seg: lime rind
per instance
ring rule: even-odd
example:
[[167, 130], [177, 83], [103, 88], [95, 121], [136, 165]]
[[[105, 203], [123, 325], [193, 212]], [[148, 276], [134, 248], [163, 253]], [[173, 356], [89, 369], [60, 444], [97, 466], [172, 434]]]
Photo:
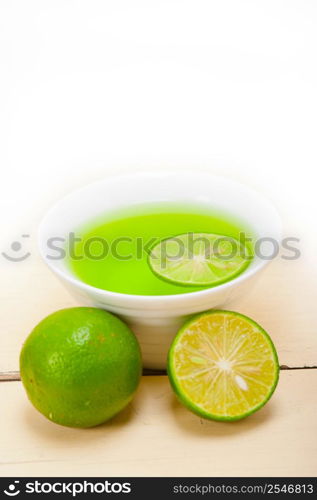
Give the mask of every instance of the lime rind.
[[201, 286], [212, 287], [226, 282], [234, 278], [243, 272], [248, 266], [253, 257], [251, 249], [234, 238], [218, 234], [210, 233], [185, 233], [161, 240], [151, 249], [148, 261], [152, 272], [162, 280], [185, 286]]
[[[272, 396], [276, 388], [279, 378], [279, 364], [277, 352], [271, 338], [265, 330], [260, 325], [250, 318], [240, 313], [222, 310], [210, 310], [193, 316], [184, 324], [175, 337], [168, 354], [167, 371], [171, 385], [180, 402], [195, 414], [205, 419], [226, 422], [231, 422], [240, 420], [254, 413], [262, 408], [269, 400]], [[274, 368], [273, 381], [262, 400], [242, 413], [234, 415], [228, 415], [210, 412], [205, 409], [199, 404], [197, 404], [181, 385], [181, 381], [176, 371], [174, 360], [175, 360], [175, 351], [184, 333], [197, 321], [205, 317], [219, 314], [234, 318], [240, 318], [245, 321], [254, 328], [257, 332], [262, 334], [268, 345], [271, 351], [272, 359]], [[200, 356], [198, 356], [196, 361], [199, 365]]]

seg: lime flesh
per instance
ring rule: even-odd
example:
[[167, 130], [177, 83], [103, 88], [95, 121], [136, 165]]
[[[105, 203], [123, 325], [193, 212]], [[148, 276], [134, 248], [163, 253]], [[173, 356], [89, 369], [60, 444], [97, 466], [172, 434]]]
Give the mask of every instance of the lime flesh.
[[192, 411], [202, 417], [209, 419], [228, 421], [238, 420], [252, 414], [263, 406], [272, 395], [278, 382], [279, 368], [277, 353], [270, 337], [257, 323], [245, 316], [232, 311], [212, 310], [194, 317], [184, 325], [176, 336], [169, 351], [168, 362], [168, 373], [171, 384], [180, 401]]
[[149, 264], [152, 270], [156, 275], [165, 280], [182, 285], [193, 286], [215, 286], [232, 279], [246, 269], [252, 257], [249, 249], [237, 240], [235, 238], [223, 236], [217, 234], [201, 233], [186, 233], [170, 238], [162, 240], [151, 250], [149, 257]]

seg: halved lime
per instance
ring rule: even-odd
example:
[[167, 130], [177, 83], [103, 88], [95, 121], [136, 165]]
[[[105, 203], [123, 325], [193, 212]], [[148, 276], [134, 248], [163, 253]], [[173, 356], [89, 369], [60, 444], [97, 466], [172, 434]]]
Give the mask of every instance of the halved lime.
[[233, 278], [242, 272], [248, 265], [252, 257], [249, 249], [239, 241], [234, 238], [217, 234], [203, 233], [187, 233], [162, 240], [152, 248], [149, 257], [149, 264], [153, 272], [161, 278], [168, 281], [182, 285], [201, 286], [215, 286], [225, 282]]
[[195, 413], [204, 418], [225, 421], [232, 421], [241, 419], [260, 409], [271, 397], [277, 384], [279, 375], [279, 367], [277, 354], [272, 341], [267, 333], [255, 322], [244, 315], [229, 311], [213, 310], [196, 316], [187, 322], [180, 330], [176, 336], [169, 351], [168, 362], [168, 372], [171, 385], [182, 403]]

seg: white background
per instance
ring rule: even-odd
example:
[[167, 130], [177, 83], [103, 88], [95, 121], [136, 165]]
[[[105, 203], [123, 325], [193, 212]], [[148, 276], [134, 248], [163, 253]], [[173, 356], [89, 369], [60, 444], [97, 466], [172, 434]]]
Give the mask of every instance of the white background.
[[[309, 236], [316, 230], [317, 106], [317, 80], [316, 59], [317, 37], [317, 2], [313, 0], [73, 0], [0, 0], [0, 161], [1, 168], [0, 199], [1, 251], [9, 248], [11, 242], [23, 233], [31, 233], [34, 244], [37, 223], [49, 205], [73, 189], [117, 171], [159, 168], [163, 169], [189, 167], [205, 169], [244, 181], [272, 198], [282, 215], [286, 232], [303, 236], [304, 255], [315, 257], [309, 247], [315, 238]], [[9, 265], [2, 260], [0, 266]]]

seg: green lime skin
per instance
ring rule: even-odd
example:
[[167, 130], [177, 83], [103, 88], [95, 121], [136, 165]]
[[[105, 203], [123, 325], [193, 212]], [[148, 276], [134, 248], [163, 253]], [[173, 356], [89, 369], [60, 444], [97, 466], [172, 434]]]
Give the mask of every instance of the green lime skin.
[[132, 399], [140, 381], [142, 369], [141, 353], [136, 337], [127, 325], [117, 317], [104, 310], [90, 307], [76, 307], [57, 311], [43, 319], [33, 330], [24, 343], [20, 356], [20, 365], [21, 379], [29, 399], [36, 409], [51, 421], [64, 426], [85, 428], [96, 426], [110, 419], [124, 408]]
[[[279, 372], [280, 372], [278, 355], [274, 343], [269, 335], [257, 322], [245, 315], [233, 311], [212, 309], [191, 316], [180, 329], [174, 338], [168, 353], [167, 364], [167, 372], [170, 384], [178, 400], [189, 410], [196, 415], [204, 419], [225, 422], [233, 422], [241, 420], [251, 415], [259, 410], [269, 401], [276, 389], [279, 379]], [[182, 334], [186, 330], [197, 320], [204, 316], [210, 316], [219, 313], [223, 313], [229, 316], [234, 316], [242, 318], [246, 320], [260, 330], [268, 342], [271, 347], [273, 356], [275, 363], [275, 377], [274, 382], [267, 396], [262, 402], [245, 413], [235, 416], [228, 417], [224, 416], [214, 415], [207, 412], [198, 407], [187, 395], [180, 386], [173, 364], [174, 351]]]

